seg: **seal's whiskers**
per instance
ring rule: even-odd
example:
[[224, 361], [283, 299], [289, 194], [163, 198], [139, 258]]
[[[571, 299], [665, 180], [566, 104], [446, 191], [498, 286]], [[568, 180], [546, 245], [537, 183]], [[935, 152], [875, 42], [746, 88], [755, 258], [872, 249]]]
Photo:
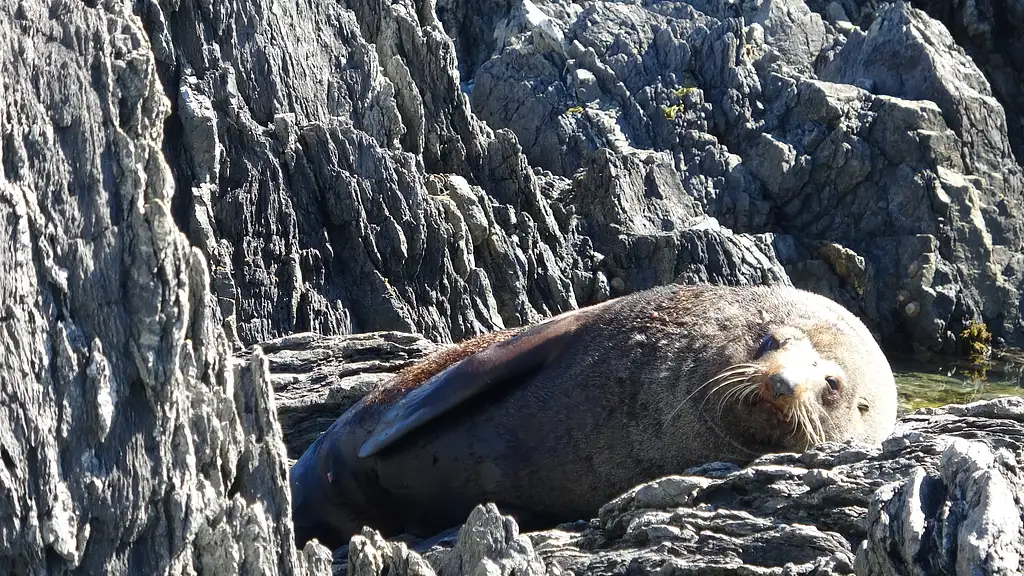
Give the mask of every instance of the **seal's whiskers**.
[[[739, 363], [725, 368], [698, 386], [681, 401], [669, 414], [664, 424], [668, 425], [685, 404], [697, 395], [703, 392], [703, 397], [698, 407], [698, 412], [702, 411], [710, 398], [716, 397], [713, 407], [716, 420], [720, 420], [729, 403], [753, 404], [761, 392], [760, 384], [757, 378], [765, 374], [764, 366], [748, 363]], [[792, 439], [802, 434], [806, 442], [806, 449], [827, 440], [826, 425], [822, 417], [827, 420], [829, 429], [835, 428], [834, 422], [827, 411], [806, 400], [797, 399], [780, 410], [779, 414], [790, 426], [787, 438]]]
[[701, 404], [703, 406], [704, 401], [722, 387], [731, 385], [748, 380], [753, 376], [760, 372], [761, 368], [758, 365], [746, 363], [740, 363], [728, 367], [709, 379], [699, 386], [679, 403], [667, 417], [665, 423], [667, 425], [687, 402], [701, 391], [709, 386], [713, 386], [707, 394]]
[[827, 411], [823, 410], [822, 410], [818, 412], [822, 415], [824, 415], [828, 422], [831, 429], [834, 430], [837, 428], [835, 422], [828, 413]]
[[743, 395], [752, 384], [750, 383], [749, 379], [744, 379], [739, 381], [738, 385], [734, 386], [719, 398], [717, 414], [718, 412], [719, 419], [727, 404], [731, 401], [738, 399]]
[[826, 441], [826, 433], [820, 417], [821, 412], [817, 410], [813, 412], [814, 416], [815, 423], [818, 429], [818, 443]]

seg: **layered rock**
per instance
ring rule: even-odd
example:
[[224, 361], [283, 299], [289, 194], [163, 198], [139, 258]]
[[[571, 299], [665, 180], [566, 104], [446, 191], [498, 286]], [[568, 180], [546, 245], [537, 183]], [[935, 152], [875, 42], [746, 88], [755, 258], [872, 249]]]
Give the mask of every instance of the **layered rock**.
[[[140, 0], [135, 3], [16, 0], [0, 6], [0, 304], [6, 345], [0, 353], [0, 519], [0, 570], [7, 572], [299, 573], [327, 569], [322, 548], [292, 549], [284, 450], [264, 359], [231, 360], [230, 350], [306, 331], [329, 335], [392, 329], [391, 357], [366, 359], [388, 371], [436, 344], [529, 321], [665, 282], [794, 283], [824, 292], [855, 310], [893, 346], [909, 341], [915, 350], [953, 350], [965, 322], [982, 319], [1004, 341], [1021, 344], [1021, 174], [1010, 150], [1020, 148], [1019, 2], [918, 2], [948, 26], [907, 5], [843, 2], [504, 2], [418, 1]], [[353, 396], [320, 391], [329, 403], [303, 433], [308, 438]], [[299, 415], [288, 407], [314, 402], [293, 388], [280, 417], [290, 431]], [[347, 375], [373, 382], [362, 368], [322, 374], [324, 387]], [[494, 559], [485, 571], [517, 566]], [[288, 440], [293, 455], [305, 440]]]
[[326, 573], [331, 559], [319, 544], [295, 551], [291, 524], [282, 521], [290, 510], [285, 454], [264, 358], [258, 354], [241, 364], [230, 357], [230, 345], [214, 314], [207, 260], [177, 228], [171, 212], [174, 180], [161, 148], [169, 106], [156, 72], [153, 47], [139, 21], [124, 4], [42, 3], [27, 1], [0, 5], [0, 90], [3, 170], [0, 181], [0, 329], [4, 339], [0, 357], [0, 571], [5, 574], [128, 573], [167, 574], [223, 573], [274, 574]]
[[[299, 331], [339, 334], [377, 330], [417, 331], [441, 343], [524, 323], [650, 285], [674, 281], [789, 282], [820, 291], [856, 310], [894, 351], [954, 352], [966, 324], [982, 320], [1001, 341], [1022, 345], [1020, 290], [1024, 272], [1019, 214], [1024, 181], [1011, 149], [1014, 118], [1003, 111], [1012, 89], [991, 90], [989, 80], [938, 21], [904, 3], [869, 5], [784, 0], [740, 4], [702, 1], [643, 3], [593, 2], [351, 2], [258, 8], [235, 2], [218, 9], [190, 0], [170, 5], [146, 3], [141, 11], [173, 109], [164, 143], [177, 183], [175, 219], [209, 260], [221, 317], [237, 344], [247, 345]], [[980, 31], [978, 53], [1005, 35]]]
[[905, 3], [886, 4], [851, 21], [841, 3], [810, 7], [798, 0], [736, 4], [715, 2], [587, 3], [527, 2], [511, 9], [495, 37], [505, 40], [475, 72], [471, 99], [475, 112], [492, 126], [513, 129], [531, 162], [569, 178], [607, 148], [625, 156], [653, 149], [670, 156], [690, 195], [731, 230], [776, 233], [776, 253], [794, 284], [823, 292], [857, 310], [885, 338], [888, 349], [900, 349], [899, 340], [912, 343], [910, 351], [955, 351], [960, 332], [971, 321], [985, 321], [996, 335], [1012, 343], [1021, 343], [1022, 233], [1019, 225], [1024, 176], [1011, 150], [1006, 113], [981, 69], [961, 50], [943, 24]]
[[[150, 5], [142, 14], [156, 45], [169, 47], [160, 57], [160, 71], [181, 126], [169, 132], [164, 146], [176, 160], [176, 220], [211, 261], [213, 283], [227, 327], [246, 345], [305, 329], [333, 335], [380, 329], [419, 331], [438, 341], [452, 341], [505, 326], [518, 325], [628, 291], [674, 280], [683, 273], [734, 282], [786, 278], [765, 241], [735, 240], [729, 230], [715, 226], [695, 237], [682, 238], [680, 232], [704, 215], [671, 168], [612, 156], [592, 169], [597, 178], [614, 169], [604, 188], [579, 192], [620, 206], [621, 214], [583, 231], [587, 206], [558, 199], [578, 193], [570, 180], [532, 170], [511, 132], [495, 132], [471, 114], [456, 65], [456, 52], [429, 3], [318, 3], [308, 9], [272, 4], [273, 10], [251, 10], [235, 4], [217, 12], [188, 0], [174, 6]], [[761, 267], [737, 272], [691, 258], [681, 247], [688, 241], [734, 261], [753, 258]], [[620, 199], [621, 180], [639, 196]], [[653, 273], [641, 258], [667, 262]], [[626, 261], [602, 264], [617, 249]], [[687, 211], [672, 210], [678, 204], [692, 204]]]

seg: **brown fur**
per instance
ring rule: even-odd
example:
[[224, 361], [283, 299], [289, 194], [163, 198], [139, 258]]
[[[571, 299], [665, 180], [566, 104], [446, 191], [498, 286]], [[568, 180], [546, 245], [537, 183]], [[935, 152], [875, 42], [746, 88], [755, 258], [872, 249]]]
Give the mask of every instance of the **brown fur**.
[[[481, 336], [438, 352], [398, 374], [372, 398], [352, 406], [296, 463], [290, 472], [297, 545], [315, 537], [338, 547], [368, 524], [387, 536], [407, 532], [425, 537], [462, 522], [475, 505], [489, 501], [514, 514], [522, 528], [531, 530], [597, 515], [600, 506], [635, 485], [715, 460], [742, 464], [768, 452], [801, 451], [821, 440], [879, 443], [894, 426], [897, 400], [890, 366], [865, 326], [850, 313], [831, 300], [788, 287], [669, 286], [637, 293], [563, 315], [536, 326]], [[841, 378], [843, 386], [832, 386], [830, 378]], [[431, 380], [451, 365], [452, 372]], [[431, 387], [414, 389], [428, 380]]]
[[519, 327], [482, 334], [460, 342], [444, 349], [434, 352], [417, 362], [401, 370], [369, 395], [366, 404], [390, 403], [406, 392], [419, 386], [443, 370], [489, 346], [510, 339], [523, 331], [526, 327]]

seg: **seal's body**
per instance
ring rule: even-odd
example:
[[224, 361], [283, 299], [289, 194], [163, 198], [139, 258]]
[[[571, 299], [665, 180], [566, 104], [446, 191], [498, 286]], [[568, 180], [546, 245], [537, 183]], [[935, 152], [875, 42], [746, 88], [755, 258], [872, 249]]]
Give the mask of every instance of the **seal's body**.
[[768, 452], [802, 451], [818, 441], [853, 439], [876, 444], [889, 434], [895, 424], [897, 400], [891, 368], [864, 324], [832, 300], [792, 288], [669, 285], [560, 315], [532, 327], [485, 335], [436, 354], [402, 373], [346, 411], [304, 454], [290, 471], [297, 545], [315, 537], [330, 547], [340, 546], [367, 524], [388, 536], [406, 532], [427, 536], [462, 523], [475, 504], [494, 502], [528, 529], [594, 516], [601, 505], [637, 484], [716, 460], [742, 464]]

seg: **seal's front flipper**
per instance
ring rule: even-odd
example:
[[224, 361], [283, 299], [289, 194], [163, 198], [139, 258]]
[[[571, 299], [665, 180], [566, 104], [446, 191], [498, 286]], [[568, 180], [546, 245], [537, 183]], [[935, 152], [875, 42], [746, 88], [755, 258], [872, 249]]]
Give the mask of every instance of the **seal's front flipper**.
[[360, 447], [358, 457], [365, 458], [378, 453], [409, 433], [448, 411], [468, 399], [495, 388], [513, 386], [522, 381], [522, 377], [545, 366], [565, 350], [578, 331], [594, 317], [593, 311], [603, 305], [598, 305], [563, 314], [534, 326], [511, 338], [489, 346], [440, 372], [409, 392], [385, 411], [375, 431]]

